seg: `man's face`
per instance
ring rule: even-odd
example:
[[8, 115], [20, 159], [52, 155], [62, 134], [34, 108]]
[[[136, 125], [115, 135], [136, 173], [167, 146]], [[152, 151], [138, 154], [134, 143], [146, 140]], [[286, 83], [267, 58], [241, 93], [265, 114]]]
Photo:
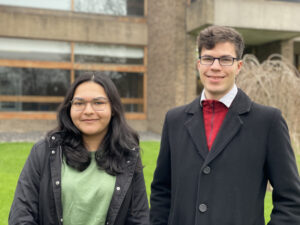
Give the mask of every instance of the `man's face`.
[[200, 55], [202, 58], [202, 65], [199, 58], [197, 65], [200, 76], [201, 81], [204, 86], [205, 90], [205, 95], [207, 99], [213, 99], [218, 100], [228, 93], [233, 87], [235, 82], [235, 78], [239, 72], [242, 66], [242, 61], [234, 60], [232, 65], [220, 65], [219, 60], [215, 59], [212, 65], [203, 65], [203, 57], [207, 57], [207, 56], [220, 58], [219, 57], [237, 58], [234, 44], [227, 42], [223, 42], [221, 43], [217, 43], [214, 48], [209, 50], [203, 47]]

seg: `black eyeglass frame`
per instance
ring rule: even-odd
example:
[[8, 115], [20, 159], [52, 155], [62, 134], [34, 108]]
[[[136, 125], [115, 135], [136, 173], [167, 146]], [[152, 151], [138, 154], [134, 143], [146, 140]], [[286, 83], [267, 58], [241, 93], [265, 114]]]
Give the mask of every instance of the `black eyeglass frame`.
[[[199, 56], [200, 62], [200, 64], [208, 66], [209, 65], [213, 65], [213, 64], [215, 61], [217, 59], [219, 63], [219, 65], [224, 66], [231, 66], [233, 65], [235, 60], [237, 61], [241, 60], [240, 59], [236, 57], [226, 56], [219, 57], [205, 56]], [[222, 65], [221, 61], [222, 57], [224, 60], [224, 58], [228, 58], [232, 59], [232, 63], [227, 65]], [[213, 59], [212, 63], [210, 64], [203, 64], [201, 59], [203, 59], [201, 58], [205, 57]]]

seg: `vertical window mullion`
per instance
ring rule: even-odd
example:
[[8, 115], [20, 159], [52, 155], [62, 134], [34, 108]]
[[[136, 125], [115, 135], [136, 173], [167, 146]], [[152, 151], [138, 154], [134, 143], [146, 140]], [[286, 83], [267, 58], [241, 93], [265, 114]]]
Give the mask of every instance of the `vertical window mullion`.
[[[144, 48], [144, 63], [143, 63], [145, 68], [146, 68], [144, 73], [143, 76], [143, 113], [147, 114], [147, 59], [148, 49], [146, 45]], [[146, 1], [147, 3], [147, 0]]]
[[70, 73], [71, 77], [70, 79], [71, 83], [73, 83], [75, 79], [74, 64], [74, 57], [75, 59], [74, 54], [74, 42], [71, 42], [71, 75]]
[[71, 2], [71, 10], [73, 13], [74, 9], [74, 0], [70, 0]]

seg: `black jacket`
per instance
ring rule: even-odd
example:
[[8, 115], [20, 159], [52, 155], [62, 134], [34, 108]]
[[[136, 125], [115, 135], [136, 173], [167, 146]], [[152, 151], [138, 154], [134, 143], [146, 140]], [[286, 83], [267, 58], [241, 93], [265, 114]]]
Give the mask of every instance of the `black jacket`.
[[208, 151], [203, 120], [203, 115], [200, 105], [200, 98], [195, 99], [191, 104], [173, 109], [167, 113], [163, 131], [160, 151], [152, 185], [150, 218], [153, 225], [265, 225], [264, 216], [264, 198], [268, 179], [273, 187], [273, 209], [269, 225], [300, 225], [300, 181], [293, 151], [291, 147], [287, 126], [278, 109], [264, 106], [252, 102], [245, 93], [239, 90], [224, 120], [210, 151]]
[[[54, 134], [47, 140], [40, 141], [34, 145], [26, 162], [19, 178], [9, 216], [9, 225], [35, 224], [44, 225], [63, 225], [63, 216], [61, 200], [61, 169], [62, 161], [61, 134]], [[148, 203], [143, 174], [142, 172], [137, 172], [136, 166], [141, 166], [141, 162], [138, 149], [133, 149], [130, 155], [126, 160], [125, 172], [118, 176], [117, 174], [115, 188], [109, 209], [106, 221], [107, 225], [148, 225]]]

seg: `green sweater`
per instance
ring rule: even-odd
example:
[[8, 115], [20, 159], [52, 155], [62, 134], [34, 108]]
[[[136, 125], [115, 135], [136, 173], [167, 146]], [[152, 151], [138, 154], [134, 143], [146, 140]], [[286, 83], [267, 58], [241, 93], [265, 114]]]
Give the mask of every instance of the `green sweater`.
[[109, 207], [112, 197], [116, 181], [116, 177], [108, 174], [104, 171], [98, 168], [95, 159], [95, 154], [93, 151], [91, 162], [89, 166], [84, 171], [80, 172], [68, 166], [64, 159], [63, 162], [61, 174], [62, 195], [63, 221], [64, 225], [104, 225]]

